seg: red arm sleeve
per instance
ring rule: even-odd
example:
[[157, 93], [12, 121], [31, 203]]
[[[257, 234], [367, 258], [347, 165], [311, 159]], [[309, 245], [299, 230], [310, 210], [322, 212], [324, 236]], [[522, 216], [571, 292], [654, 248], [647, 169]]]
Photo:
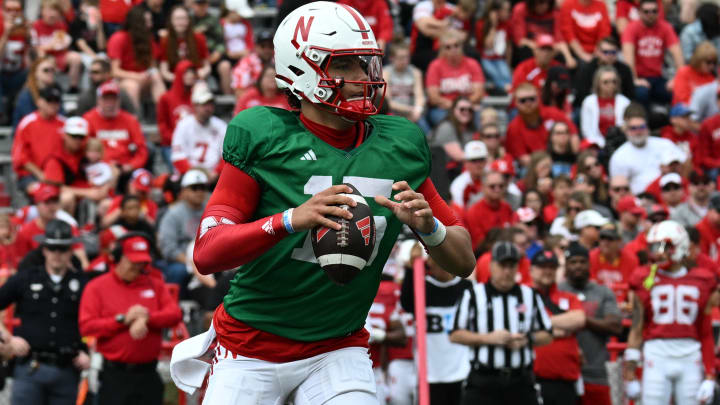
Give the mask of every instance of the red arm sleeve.
[[462, 226], [461, 221], [457, 218], [452, 210], [442, 198], [437, 191], [431, 179], [427, 178], [420, 186], [417, 191], [423, 195], [425, 199], [429, 204], [434, 216], [446, 226]]
[[260, 187], [252, 177], [231, 165], [225, 164], [216, 187], [207, 205], [196, 239], [193, 256], [198, 271], [202, 274], [208, 274], [234, 268], [246, 263], [262, 254], [288, 234], [282, 223], [282, 213], [277, 214], [248, 223], [257, 206], [260, 195]]
[[135, 120], [129, 123], [129, 128], [130, 138], [135, 145], [136, 149], [131, 160], [128, 163], [136, 169], [144, 167], [147, 161], [149, 154], [139, 122]]
[[101, 312], [102, 305], [97, 289], [91, 285], [84, 290], [81, 300], [78, 317], [79, 331], [82, 336], [93, 336], [99, 338], [112, 337], [127, 327], [124, 324], [117, 322], [113, 316], [109, 317], [102, 317]]
[[182, 313], [180, 308], [173, 298], [172, 298], [163, 282], [159, 280], [153, 283], [157, 283], [155, 289], [158, 295], [159, 309], [150, 313], [147, 324], [149, 328], [158, 329], [172, 327], [182, 320]]

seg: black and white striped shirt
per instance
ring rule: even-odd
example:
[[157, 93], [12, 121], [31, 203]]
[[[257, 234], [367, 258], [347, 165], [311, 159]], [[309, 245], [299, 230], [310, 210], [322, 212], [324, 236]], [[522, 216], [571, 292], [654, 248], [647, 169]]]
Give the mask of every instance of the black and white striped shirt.
[[[462, 329], [477, 333], [486, 334], [498, 330], [505, 329], [512, 333], [519, 333], [524, 334], [544, 330], [549, 332], [551, 328], [551, 321], [546, 312], [542, 299], [538, 293], [530, 287], [523, 285], [516, 285], [510, 290], [504, 293], [497, 290], [490, 282], [483, 284], [478, 284], [471, 290], [466, 290], [457, 310], [454, 329], [458, 330]], [[483, 345], [471, 348], [471, 361], [474, 367], [480, 366], [493, 369], [531, 369], [534, 358], [534, 352], [530, 344], [522, 348], [512, 350], [503, 346]]]

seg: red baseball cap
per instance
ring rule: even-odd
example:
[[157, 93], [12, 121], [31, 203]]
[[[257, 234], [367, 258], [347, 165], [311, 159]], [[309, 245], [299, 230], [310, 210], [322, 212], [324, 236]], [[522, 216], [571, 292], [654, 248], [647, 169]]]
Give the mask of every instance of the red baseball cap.
[[37, 203], [45, 202], [51, 199], [59, 197], [60, 191], [58, 187], [48, 184], [44, 183], [40, 183], [37, 187], [32, 193], [33, 198], [36, 204]]
[[535, 42], [538, 47], [553, 47], [554, 43], [554, 40], [552, 36], [548, 34], [541, 34], [536, 37], [536, 38]]
[[128, 232], [123, 226], [119, 225], [113, 225], [99, 233], [99, 242], [101, 248], [109, 248], [118, 239]]
[[619, 200], [617, 205], [617, 209], [618, 213], [629, 212], [636, 215], [640, 215], [645, 216], [646, 212], [637, 202], [636, 198], [632, 195], [626, 195]]
[[122, 255], [128, 258], [132, 263], [150, 263], [152, 260], [150, 253], [150, 247], [148, 242], [143, 236], [134, 236], [126, 239], [122, 242]]
[[151, 187], [152, 181], [152, 176], [150, 172], [145, 169], [138, 169], [133, 172], [132, 177], [133, 178], [132, 183], [136, 190], [143, 192], [149, 192]]
[[504, 159], [498, 159], [493, 161], [490, 166], [490, 170], [502, 173], [502, 174], [507, 175], [514, 176], [515, 172], [513, 164]]
[[118, 84], [114, 80], [110, 80], [98, 86], [97, 93], [98, 96], [103, 96], [111, 94], [118, 95], [120, 91]]

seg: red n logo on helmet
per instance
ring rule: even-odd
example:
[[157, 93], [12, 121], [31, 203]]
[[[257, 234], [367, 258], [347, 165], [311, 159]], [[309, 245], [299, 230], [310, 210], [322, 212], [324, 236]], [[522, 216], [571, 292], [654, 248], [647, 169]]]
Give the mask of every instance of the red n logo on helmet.
[[307, 42], [310, 29], [314, 19], [314, 16], [311, 16], [308, 20], [307, 24], [305, 24], [305, 20], [304, 16], [301, 16], [296, 25], [293, 38], [291, 42], [293, 46], [297, 49], [299, 48], [299, 44], [297, 41], [298, 31], [302, 36], [302, 40]]

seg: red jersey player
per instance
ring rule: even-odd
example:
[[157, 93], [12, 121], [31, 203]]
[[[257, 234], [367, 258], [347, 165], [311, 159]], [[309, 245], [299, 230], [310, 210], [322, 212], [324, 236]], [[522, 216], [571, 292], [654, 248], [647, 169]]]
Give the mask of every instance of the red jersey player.
[[[705, 404], [711, 403], [715, 386], [714, 377], [714, 345], [710, 320], [711, 307], [718, 297], [716, 276], [707, 269], [697, 267], [687, 268], [685, 264], [688, 257], [690, 244], [688, 234], [678, 222], [668, 220], [656, 224], [648, 232], [647, 236], [651, 266], [637, 269], [631, 278], [630, 285], [633, 292], [633, 319], [628, 341], [628, 348], [625, 352], [626, 394], [631, 398], [642, 397], [642, 405], [668, 404], [672, 396], [676, 405]], [[643, 362], [642, 390], [635, 376], [635, 370], [641, 358], [641, 345]]]

